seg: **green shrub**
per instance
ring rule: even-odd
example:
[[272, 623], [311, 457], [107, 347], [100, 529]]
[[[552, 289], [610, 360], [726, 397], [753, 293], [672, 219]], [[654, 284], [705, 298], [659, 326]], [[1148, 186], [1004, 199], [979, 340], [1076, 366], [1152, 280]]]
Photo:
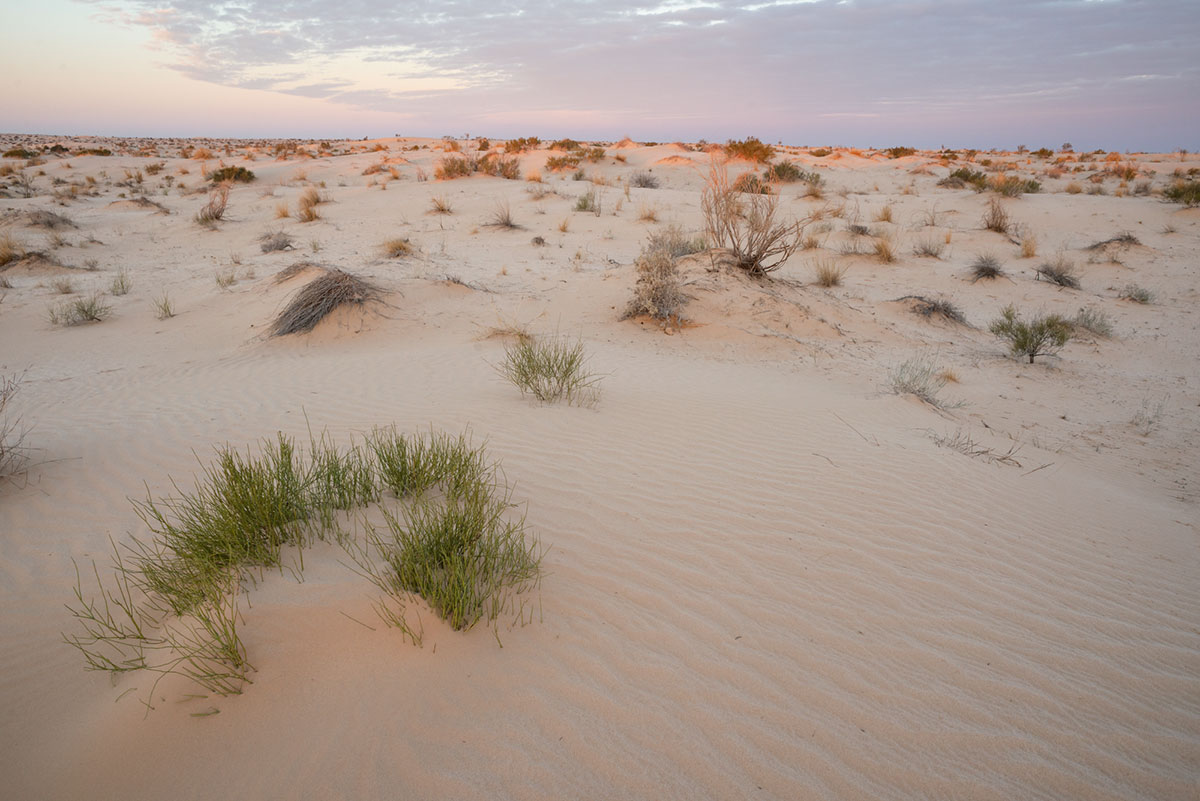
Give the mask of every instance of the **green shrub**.
[[529, 150], [536, 149], [540, 144], [541, 140], [537, 137], [521, 137], [523, 138], [511, 139], [505, 142], [505, 152], [512, 154], [524, 152]]
[[552, 339], [521, 341], [507, 347], [503, 364], [498, 368], [501, 375], [517, 387], [522, 393], [531, 395], [543, 402], [553, 402], [565, 399], [569, 404], [590, 405], [597, 400], [599, 377], [587, 371], [587, 359], [582, 342], [562, 337]]
[[974, 171], [967, 167], [961, 167], [954, 170], [945, 178], [938, 181], [938, 186], [949, 188], [963, 188], [969, 186], [980, 192], [984, 191], [987, 187], [987, 175], [982, 171]]
[[256, 177], [253, 172], [241, 166], [226, 166], [213, 171], [209, 175], [209, 179], [214, 183], [218, 183], [229, 181], [248, 183], [254, 181]]
[[1033, 364], [1036, 356], [1057, 353], [1072, 337], [1072, 322], [1056, 314], [1037, 316], [1027, 321], [1021, 320], [1014, 306], [1010, 305], [1001, 311], [1001, 316], [990, 324], [989, 329], [994, 335], [1009, 342], [1011, 351], [1014, 356], [1028, 356], [1029, 364]]
[[569, 139], [565, 139], [557, 140], [548, 145], [548, 149], [564, 151], [574, 151], [579, 150], [583, 147], [577, 140]]
[[1193, 180], [1189, 181], [1178, 180], [1162, 190], [1165, 198], [1172, 202], [1181, 203], [1188, 207], [1200, 205], [1200, 181]]
[[744, 159], [758, 163], [766, 163], [771, 161], [775, 154], [774, 147], [764, 143], [755, 137], [749, 137], [743, 140], [728, 140], [724, 146], [724, 150], [728, 157]]
[[552, 156], [547, 158], [546, 165], [546, 169], [553, 171], [558, 171], [566, 169], [573, 169], [579, 166], [581, 159], [580, 155], [565, 155], [561, 156]]
[[889, 148], [885, 151], [891, 159], [895, 159], [916, 154], [916, 149], [911, 147], [899, 146]]

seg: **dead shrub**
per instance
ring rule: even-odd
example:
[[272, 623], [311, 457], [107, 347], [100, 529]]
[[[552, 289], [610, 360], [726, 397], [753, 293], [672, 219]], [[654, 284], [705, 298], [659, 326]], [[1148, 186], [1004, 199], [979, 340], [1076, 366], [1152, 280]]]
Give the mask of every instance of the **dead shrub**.
[[272, 337], [311, 331], [318, 323], [335, 310], [344, 305], [360, 305], [380, 298], [380, 290], [373, 284], [363, 279], [340, 270], [332, 269], [307, 284], [301, 289], [272, 323], [269, 332]]
[[738, 266], [753, 276], [761, 276], [779, 268], [802, 244], [804, 225], [799, 222], [785, 223], [777, 222], [778, 196], [769, 194], [742, 194], [730, 181], [726, 162], [714, 159], [711, 164], [710, 173], [701, 197], [701, 206], [705, 221], [705, 231], [708, 240], [713, 246], [727, 248], [732, 252]]

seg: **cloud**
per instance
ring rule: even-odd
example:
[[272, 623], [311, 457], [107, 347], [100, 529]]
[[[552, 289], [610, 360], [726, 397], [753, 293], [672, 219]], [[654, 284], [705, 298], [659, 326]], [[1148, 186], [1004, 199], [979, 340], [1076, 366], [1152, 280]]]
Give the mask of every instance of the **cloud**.
[[511, 0], [332, 3], [325, 0], [103, 0], [128, 25], [147, 27], [170, 53], [173, 67], [192, 78], [226, 86], [286, 92], [384, 111], [390, 106], [414, 119], [451, 127], [509, 118], [512, 110], [538, 110], [551, 120], [585, 109], [588, 121], [610, 119], [613, 135], [649, 120], [693, 119], [702, 110], [712, 123], [708, 131], [679, 131], [676, 135], [734, 136], [754, 132], [794, 139], [829, 130], [848, 105], [862, 118], [892, 122], [906, 132], [925, 110], [949, 120], [954, 115], [1061, 113], [1086, 118], [1090, 104], [1187, 105], [1199, 92], [1193, 51], [1200, 29], [1192, 0], [1090, 2], [1086, 0], [957, 0], [665, 0], [594, 2], [572, 0], [544, 5]]

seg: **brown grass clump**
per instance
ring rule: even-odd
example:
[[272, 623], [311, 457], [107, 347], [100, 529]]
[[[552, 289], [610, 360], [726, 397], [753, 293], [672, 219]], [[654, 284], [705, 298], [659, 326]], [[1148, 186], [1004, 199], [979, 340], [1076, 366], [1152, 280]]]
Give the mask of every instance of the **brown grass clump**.
[[827, 288], [839, 286], [847, 271], [847, 267], [839, 265], [831, 259], [818, 259], [814, 261], [814, 265], [816, 276], [816, 283], [821, 286]]
[[914, 313], [927, 318], [931, 318], [935, 315], [959, 324], [967, 325], [966, 319], [960, 309], [947, 299], [943, 298], [932, 299], [918, 295], [910, 295], [897, 299], [903, 301], [912, 301], [911, 309]]
[[340, 270], [331, 269], [304, 286], [288, 304], [271, 325], [269, 335], [274, 336], [309, 332], [322, 320], [339, 307], [350, 304], [360, 305], [380, 298], [380, 291], [375, 285], [363, 279]]
[[430, 213], [447, 215], [452, 214], [453, 210], [450, 202], [445, 195], [436, 195], [431, 198], [430, 203]]
[[19, 261], [27, 255], [27, 251], [24, 246], [16, 239], [12, 236], [11, 232], [4, 232], [0, 234], [0, 267], [4, 267], [11, 263]]
[[212, 228], [223, 218], [227, 208], [229, 189], [229, 184], [220, 184], [212, 190], [206, 203], [196, 215], [194, 219], [198, 223], [206, 227]]
[[321, 218], [318, 208], [319, 204], [323, 202], [319, 192], [315, 187], [309, 186], [301, 196], [298, 202], [297, 219], [302, 222], [311, 222]]
[[982, 217], [982, 224], [985, 229], [1002, 234], [1007, 234], [1011, 226], [1011, 221], [1008, 214], [999, 199], [993, 197], [990, 201]]
[[281, 201], [276, 204], [275, 213], [275, 219], [288, 219], [291, 215], [290, 208], [287, 201]]
[[411, 255], [414, 251], [414, 247], [408, 238], [394, 238], [385, 241], [382, 247], [386, 256], [390, 258], [397, 258]]
[[875, 256], [883, 263], [895, 263], [897, 260], [891, 241], [886, 238], [877, 238], [874, 243], [873, 248]]

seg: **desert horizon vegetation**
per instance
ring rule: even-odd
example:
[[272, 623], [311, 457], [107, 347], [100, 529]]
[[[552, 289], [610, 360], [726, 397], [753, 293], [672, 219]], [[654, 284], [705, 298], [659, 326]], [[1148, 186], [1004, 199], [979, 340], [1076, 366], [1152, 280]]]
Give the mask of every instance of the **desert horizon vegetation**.
[[[482, 137], [256, 140], [0, 136], [0, 376], [0, 449], [0, 516], [46, 544], [18, 545], [14, 575], [25, 591], [55, 595], [56, 626], [89, 667], [112, 673], [114, 695], [141, 699], [174, 731], [176, 714], [243, 716], [271, 699], [232, 699], [250, 679], [295, 682], [294, 641], [276, 633], [310, 624], [336, 644], [305, 657], [377, 660], [411, 683], [470, 688], [463, 704], [494, 700], [493, 638], [561, 713], [562, 665], [590, 679], [606, 704], [617, 682], [663, 700], [712, 668], [738, 704], [800, 697], [790, 665], [801, 647], [813, 676], [829, 681], [831, 653], [901, 678], [926, 668], [878, 641], [889, 626], [960, 665], [983, 654], [889, 616], [910, 601], [925, 610], [989, 599], [990, 632], [1012, 655], [1009, 612], [1034, 629], [1062, 608], [1151, 630], [1184, 618], [1185, 586], [1154, 574], [1136, 586], [1172, 589], [1154, 604], [1106, 605], [1119, 592], [1071, 595], [1041, 576], [1108, 581], [1111, 554], [1165, 571], [1191, 563], [1177, 540], [1121, 540], [1118, 550], [1093, 548], [1088, 537], [1117, 542], [1102, 519], [1085, 533], [1058, 512], [1090, 514], [1089, 487], [1123, 501], [1119, 525], [1166, 531], [1199, 500], [1192, 456], [1200, 437], [1193, 269], [1200, 249], [1200, 158], [1189, 152], [1154, 154], [1043, 148], [1008, 151], [784, 145], [749, 137], [716, 143]], [[1084, 714], [1065, 671], [1035, 642], [1017, 665], [994, 659], [983, 680], [1013, 687], [1035, 672], [1051, 705], [1028, 704], [1003, 721], [1000, 752], [1020, 752], [1047, 709]], [[1153, 718], [1164, 682], [1123, 682], [1148, 663], [1089, 649], [1096, 698], [1151, 697], [1113, 725]], [[1067, 743], [1117, 761], [1081, 770], [1087, 790], [1145, 766], [1121, 763], [1111, 742]], [[354, 611], [352, 637], [328, 622], [349, 607], [349, 580], [365, 586], [382, 626]], [[856, 609], [881, 601], [864, 633], [843, 639], [831, 597]], [[945, 557], [953, 569], [889, 585], [889, 569], [915, 543], [908, 571]], [[1067, 614], [1042, 640], [1085, 651], [1092, 633]], [[632, 646], [630, 664], [588, 662], [610, 629]], [[966, 706], [937, 706], [950, 722], [974, 721], [992, 702], [972, 684]], [[899, 719], [877, 709], [869, 739], [889, 745]], [[978, 787], [1018, 797], [1029, 785], [989, 774]], [[953, 697], [976, 674], [925, 672]], [[1171, 628], [1164, 672], [1194, 650]], [[767, 741], [788, 744], [792, 721], [765, 716]], [[703, 665], [654, 657], [707, 642]], [[298, 418], [315, 407], [325, 428], [305, 440]], [[1183, 773], [1178, 753], [1156, 744], [1153, 761]], [[910, 502], [952, 486], [955, 505]], [[1005, 517], [998, 496], [1025, 498], [1021, 514]], [[840, 726], [840, 702], [807, 711]], [[190, 680], [207, 699], [170, 704]], [[522, 487], [516, 487], [486, 452], [502, 453]], [[797, 604], [809, 605], [828, 630], [808, 626]], [[1003, 580], [987, 587], [971, 578], [994, 567]], [[471, 442], [471, 428], [495, 437], [486, 450]], [[161, 417], [171, 424], [150, 437], [144, 421]], [[426, 649], [395, 650], [386, 633]], [[76, 699], [103, 690], [93, 684], [70, 688]], [[456, 681], [468, 661], [479, 685]]]

